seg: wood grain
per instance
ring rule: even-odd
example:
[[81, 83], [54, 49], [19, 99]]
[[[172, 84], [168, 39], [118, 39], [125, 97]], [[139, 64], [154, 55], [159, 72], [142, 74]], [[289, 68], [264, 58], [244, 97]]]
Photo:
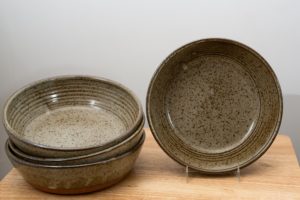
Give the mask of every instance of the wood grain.
[[125, 180], [113, 187], [102, 191], [83, 195], [69, 196], [62, 196], [44, 193], [36, 190], [26, 183], [18, 172], [14, 168], [0, 183], [0, 199], [76, 199], [175, 199], [300, 199], [300, 171], [296, 157], [290, 140], [287, 136], [279, 135], [271, 147], [263, 157], [249, 167], [241, 170], [241, 177], [239, 182], [235, 175], [212, 176], [206, 176], [191, 172], [188, 179], [185, 174], [185, 168], [168, 157], [159, 147], [153, 138], [149, 130], [146, 128], [147, 136], [146, 141], [140, 156], [132, 172]]

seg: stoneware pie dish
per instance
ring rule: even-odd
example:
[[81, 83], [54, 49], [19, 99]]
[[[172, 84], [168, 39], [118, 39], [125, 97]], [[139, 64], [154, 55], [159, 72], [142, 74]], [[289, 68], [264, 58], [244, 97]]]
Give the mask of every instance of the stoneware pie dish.
[[101, 151], [117, 144], [134, 134], [143, 121], [143, 112], [140, 102], [130, 90], [120, 84], [113, 81], [101, 78], [82, 76], [61, 76], [47, 79], [35, 82], [19, 90], [10, 97], [7, 102], [4, 109], [4, 125], [9, 136], [12, 141], [18, 148], [27, 153], [34, 156], [58, 158], [84, 155]]
[[166, 58], [156, 71], [152, 78], [148, 89], [146, 107], [148, 121], [152, 132], [155, 138], [164, 151], [172, 158], [181, 164], [205, 173], [220, 173], [229, 172], [247, 166], [259, 158], [269, 148], [276, 136], [281, 122], [283, 106], [282, 96], [280, 86], [276, 76], [270, 66], [257, 52], [243, 44], [231, 40], [214, 38], [196, 41], [179, 48]]

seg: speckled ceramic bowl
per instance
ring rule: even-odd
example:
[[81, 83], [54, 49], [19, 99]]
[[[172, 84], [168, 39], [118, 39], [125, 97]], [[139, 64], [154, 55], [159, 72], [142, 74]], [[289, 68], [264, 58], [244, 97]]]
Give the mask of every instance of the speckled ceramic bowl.
[[281, 90], [277, 79], [269, 64], [256, 52], [250, 48], [235, 41], [224, 39], [205, 39], [190, 43], [178, 49], [165, 59], [153, 76], [147, 94], [147, 118], [153, 134], [164, 151], [175, 160], [184, 165], [205, 173], [220, 173], [229, 172], [247, 166], [256, 160], [269, 148], [277, 134], [281, 122], [283, 107]]
[[4, 109], [4, 125], [11, 140], [23, 151], [29, 154], [44, 157], [66, 157], [83, 155], [103, 150], [116, 144], [131, 136], [141, 124], [143, 117], [142, 108], [138, 100], [132, 92], [123, 86], [115, 82], [106, 79], [83, 76], [65, 76], [51, 78], [35, 82], [19, 90], [9, 98]]
[[144, 133], [143, 127], [144, 123], [144, 119], [143, 122], [137, 131], [131, 136], [120, 143], [116, 145], [98, 152], [93, 153], [85, 155], [72, 157], [62, 158], [46, 158], [34, 156], [27, 154], [26, 153], [21, 151], [10, 139], [8, 139], [8, 143], [9, 147], [15, 155], [21, 158], [26, 161], [34, 163], [37, 163], [45, 165], [67, 165], [82, 164], [94, 162], [111, 158], [123, 154], [123, 153], [128, 151], [138, 144]]
[[130, 171], [133, 167], [142, 147], [145, 137], [144, 135], [138, 144], [131, 150], [121, 155], [107, 160], [96, 162], [77, 165], [62, 166], [35, 164], [21, 159], [14, 154], [6, 143], [6, 152], [10, 160], [14, 166], [21, 174], [27, 182], [37, 189], [47, 192], [61, 194], [76, 194], [90, 192], [98, 190], [114, 185], [124, 178]]

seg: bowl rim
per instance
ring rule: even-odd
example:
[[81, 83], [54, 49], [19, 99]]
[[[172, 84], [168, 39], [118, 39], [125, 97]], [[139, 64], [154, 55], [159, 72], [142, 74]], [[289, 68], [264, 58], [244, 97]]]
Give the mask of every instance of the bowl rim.
[[95, 152], [88, 154], [76, 156], [61, 158], [56, 158], [40, 157], [28, 154], [27, 154], [17, 147], [17, 145], [13, 143], [13, 141], [9, 138], [8, 137], [7, 142], [10, 148], [11, 149], [15, 152], [13, 153], [19, 155], [17, 156], [25, 157], [28, 159], [38, 162], [57, 162], [74, 161], [76, 160], [89, 158], [107, 153], [110, 151], [112, 151], [122, 146], [131, 141], [136, 137], [140, 135], [140, 140], [142, 137], [142, 135], [144, 131], [143, 129], [144, 123], [142, 123], [138, 128], [136, 132], [135, 132], [130, 136], [116, 145], [113, 146], [100, 151]]
[[89, 163], [69, 165], [50, 165], [34, 163], [27, 161], [23, 160], [23, 159], [16, 156], [9, 146], [7, 138], [5, 145], [5, 150], [8, 158], [13, 160], [17, 163], [23, 165], [40, 168], [60, 169], [77, 168], [90, 166], [102, 164], [106, 164], [113, 161], [118, 160], [131, 155], [132, 154], [136, 152], [141, 148], [145, 141], [146, 135], [145, 131], [142, 135], [142, 136], [136, 145], [132, 148], [126, 152], [117, 156], [107, 159]]
[[3, 118], [2, 122], [9, 136], [14, 138], [28, 145], [40, 148], [46, 150], [59, 151], [63, 152], [87, 150], [102, 147], [109, 147], [113, 146], [114, 142], [115, 142], [121, 138], [117, 138], [109, 142], [102, 145], [92, 145], [84, 147], [77, 147], [79, 148], [73, 147], [55, 147], [44, 144], [37, 143], [30, 140], [22, 137], [13, 129], [8, 121], [7, 116], [7, 112], [8, 108], [11, 104], [15, 97], [27, 89], [40, 84], [48, 82], [60, 80], [75, 79], [84, 79], [98, 81], [115, 86], [121, 89], [127, 93], [131, 96], [138, 106], [138, 114], [132, 126], [128, 129], [125, 132], [123, 139], [126, 138], [136, 131], [142, 121], [143, 117], [143, 111], [141, 103], [137, 97], [133, 92], [133, 91], [128, 88], [122, 84], [112, 80], [106, 78], [94, 76], [86, 75], [60, 75], [42, 79], [29, 83], [17, 90], [9, 96], [4, 105], [3, 114]]
[[235, 171], [237, 167], [218, 170], [213, 170], [201, 168], [197, 168], [190, 165], [190, 164], [183, 161], [177, 158], [177, 156], [172, 154], [162, 143], [159, 138], [153, 124], [150, 112], [150, 107], [151, 96], [150, 94], [153, 88], [154, 83], [157, 77], [162, 69], [169, 60], [175, 54], [185, 49], [190, 46], [202, 43], [209, 42], [223, 42], [228, 44], [232, 44], [245, 49], [257, 57], [264, 65], [273, 79], [278, 93], [279, 111], [278, 117], [276, 121], [276, 124], [272, 132], [269, 137], [269, 139], [255, 155], [244, 163], [238, 166], [239, 168], [243, 168], [251, 164], [261, 157], [269, 148], [275, 139], [277, 135], [282, 121], [283, 111], [283, 99], [282, 92], [279, 81], [274, 71], [269, 63], [256, 51], [250, 47], [240, 42], [231, 39], [223, 38], [214, 37], [210, 38], [206, 38], [192, 41], [181, 46], [173, 51], [160, 63], [158, 67], [153, 74], [148, 87], [146, 98], [146, 115], [150, 130], [155, 139], [163, 151], [171, 158], [175, 161], [184, 166], [188, 166], [193, 169], [206, 174], [222, 174]]

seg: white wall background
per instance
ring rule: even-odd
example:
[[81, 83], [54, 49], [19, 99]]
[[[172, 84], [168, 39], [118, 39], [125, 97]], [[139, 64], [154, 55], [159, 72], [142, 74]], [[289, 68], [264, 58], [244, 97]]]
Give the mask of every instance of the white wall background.
[[[285, 110], [281, 133], [291, 134], [293, 140], [299, 151], [300, 115], [300, 68], [299, 64], [300, 52], [300, 1], [294, 0], [275, 0], [271, 1], [255, 0], [248, 1], [232, 0], [223, 1], [211, 0], [204, 1], [154, 0], [150, 1], [134, 0], [126, 1], [102, 0], [0, 0], [0, 105], [3, 109], [4, 102], [8, 95], [25, 84], [38, 79], [65, 74], [82, 74], [100, 76], [112, 79], [124, 84], [133, 90], [139, 97], [144, 105], [146, 92], [149, 81], [156, 68], [165, 57], [174, 50], [184, 44], [198, 39], [210, 37], [221, 37], [233, 39], [246, 44], [258, 51], [271, 65], [279, 78], [285, 98]], [[0, 178], [8, 168], [3, 146], [6, 136], [1, 123], [0, 128], [1, 141], [0, 146]]]

